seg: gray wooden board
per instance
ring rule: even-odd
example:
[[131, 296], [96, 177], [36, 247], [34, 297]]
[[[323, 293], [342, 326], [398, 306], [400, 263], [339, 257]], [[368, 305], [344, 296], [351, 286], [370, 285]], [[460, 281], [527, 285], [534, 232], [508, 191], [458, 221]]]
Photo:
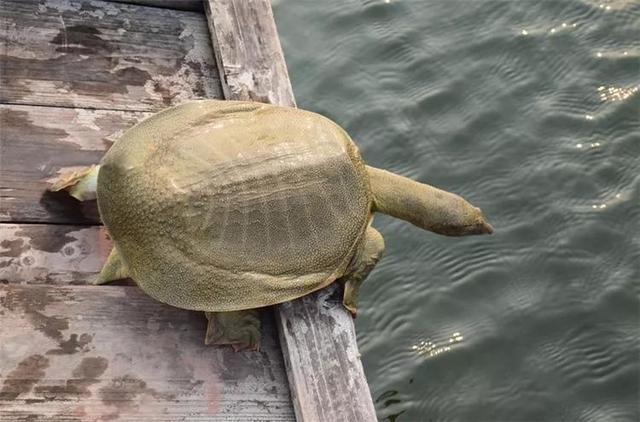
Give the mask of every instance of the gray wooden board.
[[222, 87], [225, 99], [242, 100], [251, 100], [282, 105], [295, 106], [295, 102], [270, 4], [269, 0], [226, 0], [214, 1], [204, 0], [213, 44], [222, 81]]
[[135, 4], [162, 8], [178, 10], [186, 10], [190, 11], [203, 12], [203, 7], [202, 0], [107, 0], [115, 2]]
[[151, 113], [14, 105], [0, 105], [0, 222], [40, 222], [86, 224], [99, 224], [99, 218], [95, 202], [78, 202], [65, 193], [47, 192], [51, 180], [65, 171], [97, 163], [119, 134]]
[[11, 103], [141, 111], [157, 110], [194, 98], [221, 96], [220, 85], [204, 14], [104, 1], [38, 0], [3, 0], [0, 4], [0, 103]]
[[154, 301], [136, 287], [118, 286], [91, 287], [75, 286], [51, 288], [46, 286], [21, 286], [8, 284], [0, 287], [0, 377], [0, 420], [23, 421], [233, 421], [294, 421], [282, 358], [270, 313], [264, 313], [265, 338], [260, 352], [234, 352], [229, 348], [205, 347], [203, 341], [206, 324], [202, 313], [177, 309]]
[[298, 404], [296, 414], [299, 421], [375, 421], [376, 417], [369, 388], [364, 374], [356, 341], [352, 316], [344, 308], [342, 302], [343, 289], [335, 283], [326, 288], [292, 302], [283, 303], [278, 307], [276, 315], [279, 326], [282, 352], [285, 360], [294, 402]]
[[[354, 325], [351, 317], [342, 305], [340, 298], [340, 289], [335, 284], [323, 291], [276, 307], [275, 315], [297, 420], [305, 422], [342, 421], [376, 421], [375, 411], [358, 352]], [[240, 0], [205, 0], [205, 10], [207, 14], [216, 58], [220, 71], [225, 98], [236, 100], [252, 100], [294, 106], [295, 103], [269, 0], [246, 1]]]
[[100, 271], [111, 249], [112, 244], [104, 226], [55, 225], [47, 224], [0, 224], [0, 283], [47, 284], [87, 284], [92, 282]]

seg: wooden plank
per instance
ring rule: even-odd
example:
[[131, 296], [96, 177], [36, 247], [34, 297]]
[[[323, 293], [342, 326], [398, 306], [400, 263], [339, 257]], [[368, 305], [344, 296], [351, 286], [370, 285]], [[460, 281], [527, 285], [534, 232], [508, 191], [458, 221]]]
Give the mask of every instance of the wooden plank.
[[320, 291], [291, 302], [287, 302], [278, 306], [276, 314], [282, 352], [284, 357], [298, 421], [377, 421], [369, 387], [363, 369], [357, 345], [353, 318], [344, 308], [342, 302], [343, 288], [335, 283]]
[[[334, 285], [323, 291], [276, 307], [275, 315], [297, 420], [305, 422], [318, 421], [376, 421], [375, 411], [358, 352], [354, 325], [351, 317], [342, 305], [338, 286]], [[223, 90], [226, 99], [241, 100], [254, 100], [291, 106], [295, 103], [270, 5], [268, 0], [245, 1], [239, 0], [204, 0], [217, 61], [222, 75]], [[329, 300], [332, 294], [338, 294], [338, 300]]]
[[103, 226], [83, 226], [40, 224], [0, 224], [0, 283], [35, 283], [58, 284], [87, 284], [92, 282], [100, 271], [111, 249], [111, 242]]
[[3, 0], [0, 9], [0, 102], [4, 103], [144, 111], [157, 110], [194, 98], [221, 97], [218, 75], [207, 30], [205, 17], [200, 13], [145, 7], [102, 1], [42, 0]]
[[134, 4], [148, 6], [164, 8], [169, 9], [190, 11], [199, 12], [203, 12], [203, 5], [201, 0], [107, 0], [113, 2]]
[[10, 105], [0, 105], [0, 222], [43, 222], [79, 224], [96, 224], [100, 222], [95, 201], [79, 202], [64, 193], [54, 193], [46, 191], [50, 180], [66, 170], [98, 163], [104, 153], [116, 139], [119, 134], [151, 113]]
[[214, 1], [204, 0], [215, 55], [222, 81], [222, 90], [226, 99], [241, 100], [249, 100], [291, 106], [295, 106], [295, 101], [270, 4], [269, 0], [256, 0], [252, 1], [230, 0]]
[[231, 348], [206, 347], [203, 342], [206, 324], [203, 314], [166, 306], [146, 296], [137, 287], [117, 286], [90, 287], [82, 286], [59, 287], [0, 285], [0, 338], [4, 339], [0, 347], [0, 420], [23, 421], [205, 421], [294, 421], [281, 353], [277, 343], [272, 319], [267, 312], [263, 322], [265, 334], [261, 351], [234, 353]]

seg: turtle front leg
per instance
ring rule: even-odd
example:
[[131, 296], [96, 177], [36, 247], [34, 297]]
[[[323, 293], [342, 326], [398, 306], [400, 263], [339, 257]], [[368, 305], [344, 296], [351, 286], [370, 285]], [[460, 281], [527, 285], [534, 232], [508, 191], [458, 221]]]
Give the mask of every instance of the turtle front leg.
[[359, 255], [356, 259], [353, 271], [343, 277], [345, 284], [344, 291], [343, 304], [352, 314], [355, 317], [357, 313], [357, 302], [359, 291], [361, 284], [373, 269], [383, 255], [385, 248], [384, 240], [381, 234], [373, 227], [369, 227], [365, 234], [364, 245]]
[[258, 351], [260, 346], [261, 334], [261, 323], [259, 310], [255, 309], [226, 312], [204, 312], [208, 320], [208, 325], [205, 340], [205, 345], [231, 345], [236, 352], [243, 350], [249, 350]]

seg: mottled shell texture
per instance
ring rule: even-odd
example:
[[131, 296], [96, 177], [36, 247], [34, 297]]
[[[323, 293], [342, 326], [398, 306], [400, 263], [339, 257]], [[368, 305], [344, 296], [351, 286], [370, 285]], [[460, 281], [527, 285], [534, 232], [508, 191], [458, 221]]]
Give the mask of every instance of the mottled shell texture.
[[370, 219], [371, 197], [368, 177], [357, 148], [345, 131], [328, 119], [307, 111], [248, 102], [199, 101], [175, 107], [150, 117], [126, 132], [103, 158], [98, 180], [98, 201], [101, 215], [132, 277], [147, 294], [161, 301], [181, 308], [210, 311], [228, 311], [265, 306], [297, 298], [325, 286], [344, 274]]

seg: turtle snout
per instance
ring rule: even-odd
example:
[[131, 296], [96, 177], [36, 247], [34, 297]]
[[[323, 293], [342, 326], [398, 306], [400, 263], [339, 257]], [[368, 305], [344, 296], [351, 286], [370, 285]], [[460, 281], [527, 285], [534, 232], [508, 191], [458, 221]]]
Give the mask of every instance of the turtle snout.
[[495, 231], [494, 230], [493, 226], [488, 222], [486, 217], [480, 208], [476, 207], [473, 207], [476, 209], [478, 216], [478, 223], [477, 225], [479, 230], [478, 231], [479, 234], [491, 234]]

